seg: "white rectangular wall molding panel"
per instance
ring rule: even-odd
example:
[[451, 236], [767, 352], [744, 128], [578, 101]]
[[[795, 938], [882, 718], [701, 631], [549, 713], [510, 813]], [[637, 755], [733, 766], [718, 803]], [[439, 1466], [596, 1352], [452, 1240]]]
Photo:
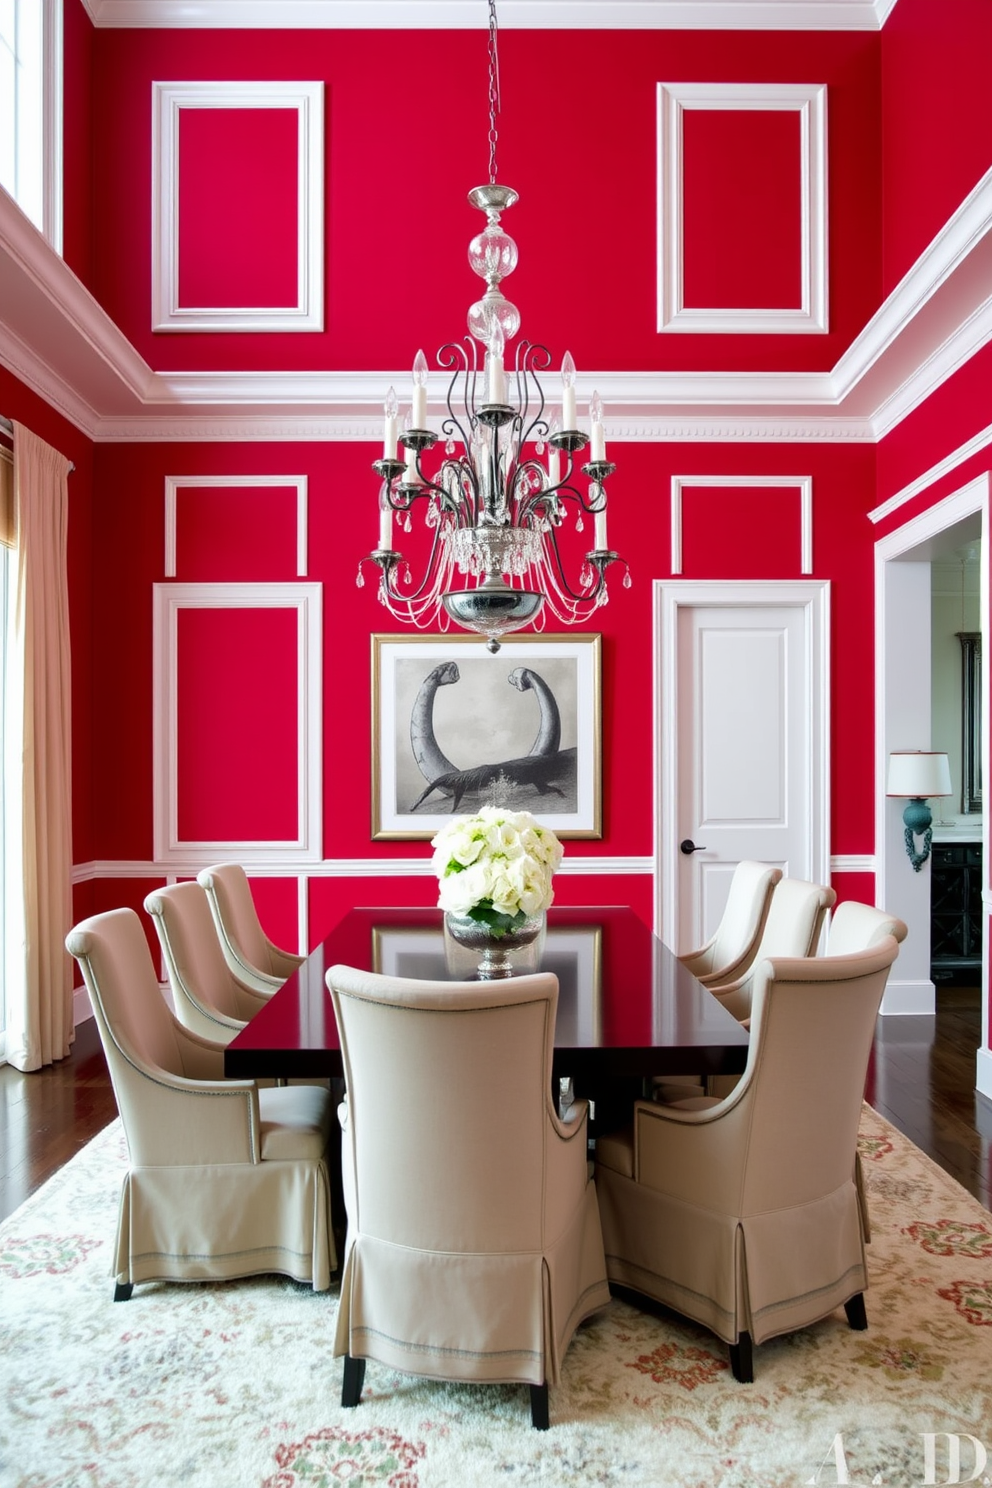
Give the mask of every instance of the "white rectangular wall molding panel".
[[[658, 330], [662, 332], [759, 333], [825, 333], [828, 329], [827, 174], [826, 86], [797, 84], [659, 83], [657, 93]], [[744, 306], [737, 308], [685, 305], [684, 208], [684, 120], [687, 110], [716, 111], [792, 111], [798, 113], [800, 126], [800, 170], [801, 303], [795, 307]]]
[[[185, 872], [229, 857], [248, 865], [288, 867], [322, 861], [322, 586], [316, 583], [210, 584], [154, 584], [153, 589], [153, 794], [155, 863], [165, 870]], [[291, 829], [256, 835], [218, 832], [209, 837], [182, 831], [183, 810], [181, 769], [182, 737], [196, 736], [197, 758], [207, 760], [207, 776], [189, 783], [200, 793], [199, 817], [232, 820], [231, 800], [243, 799], [243, 820], [277, 820]], [[197, 611], [244, 611], [245, 628], [260, 626], [269, 650], [261, 656], [249, 637], [213, 657], [197, 653], [197, 635], [180, 646], [182, 614]], [[181, 718], [182, 660], [191, 656], [202, 687], [213, 669], [213, 710], [223, 721], [220, 738], [211, 735], [209, 718]], [[257, 741], [263, 738], [288, 740], [285, 766], [277, 779], [264, 778], [255, 764], [263, 752]], [[237, 710], [225, 699], [224, 688], [230, 689], [230, 672], [238, 666], [259, 669], [258, 685]], [[272, 637], [264, 636], [265, 615], [274, 611], [288, 612], [289, 624], [276, 618]], [[215, 776], [228, 800], [216, 809], [208, 796]], [[265, 815], [265, 802], [275, 794], [284, 804], [275, 818]]]
[[800, 550], [800, 572], [805, 575], [813, 573], [812, 536], [812, 476], [723, 475], [719, 476], [695, 475], [691, 476], [672, 476], [671, 481], [671, 569], [673, 576], [683, 572], [683, 515], [684, 493], [693, 488], [795, 488], [799, 497], [798, 523]]
[[[323, 329], [323, 175], [324, 163], [323, 82], [155, 81], [152, 85], [152, 329], [176, 331], [307, 331]], [[180, 123], [185, 110], [294, 110], [298, 118], [296, 172], [296, 257], [295, 294], [287, 304], [221, 305], [182, 303], [180, 288], [180, 240], [182, 221], [180, 190]], [[266, 181], [260, 170], [259, 191], [265, 192]]]
[[296, 543], [298, 576], [305, 577], [307, 570], [307, 520], [308, 478], [304, 475], [190, 475], [186, 476], [166, 476], [164, 488], [165, 516], [165, 549], [164, 572], [167, 579], [176, 577], [177, 547], [177, 493], [182, 488], [253, 488], [268, 487], [282, 489], [294, 489], [296, 493]]

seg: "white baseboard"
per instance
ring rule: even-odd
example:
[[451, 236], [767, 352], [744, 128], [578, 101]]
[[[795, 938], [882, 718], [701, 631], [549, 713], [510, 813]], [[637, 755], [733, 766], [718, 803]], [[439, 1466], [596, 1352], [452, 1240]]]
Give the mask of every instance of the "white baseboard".
[[903, 981], [889, 979], [879, 1011], [880, 1015], [934, 1015], [936, 1006], [935, 988], [932, 980]]
[[985, 1048], [979, 1048], [976, 1052], [976, 1090], [987, 1099], [992, 1100], [992, 1050]]

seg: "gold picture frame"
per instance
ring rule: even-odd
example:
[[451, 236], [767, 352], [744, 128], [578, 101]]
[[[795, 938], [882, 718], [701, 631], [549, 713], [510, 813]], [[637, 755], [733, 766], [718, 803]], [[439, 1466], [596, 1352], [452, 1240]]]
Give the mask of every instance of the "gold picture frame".
[[538, 634], [504, 640], [495, 656], [487, 651], [487, 641], [474, 635], [372, 635], [372, 840], [414, 840], [432, 837], [451, 817], [493, 803], [530, 812], [562, 838], [595, 839], [602, 837], [601, 730], [601, 635], [581, 632], [572, 635]]

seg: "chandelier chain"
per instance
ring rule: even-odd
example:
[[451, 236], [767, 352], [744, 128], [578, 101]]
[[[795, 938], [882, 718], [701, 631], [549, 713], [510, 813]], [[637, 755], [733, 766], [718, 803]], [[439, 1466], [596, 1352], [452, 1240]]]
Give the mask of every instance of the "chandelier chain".
[[497, 151], [498, 133], [496, 121], [500, 108], [500, 93], [497, 32], [496, 0], [489, 0], [489, 148], [489, 176], [490, 184], [495, 184], [497, 180]]

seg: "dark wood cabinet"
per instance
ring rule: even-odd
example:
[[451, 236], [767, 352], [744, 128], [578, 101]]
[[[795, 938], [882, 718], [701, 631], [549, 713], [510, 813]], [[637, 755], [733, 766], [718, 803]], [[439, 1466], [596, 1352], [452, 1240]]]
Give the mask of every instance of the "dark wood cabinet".
[[931, 855], [931, 978], [936, 983], [959, 982], [973, 975], [977, 978], [981, 971], [982, 943], [982, 847], [980, 842], [934, 843]]

